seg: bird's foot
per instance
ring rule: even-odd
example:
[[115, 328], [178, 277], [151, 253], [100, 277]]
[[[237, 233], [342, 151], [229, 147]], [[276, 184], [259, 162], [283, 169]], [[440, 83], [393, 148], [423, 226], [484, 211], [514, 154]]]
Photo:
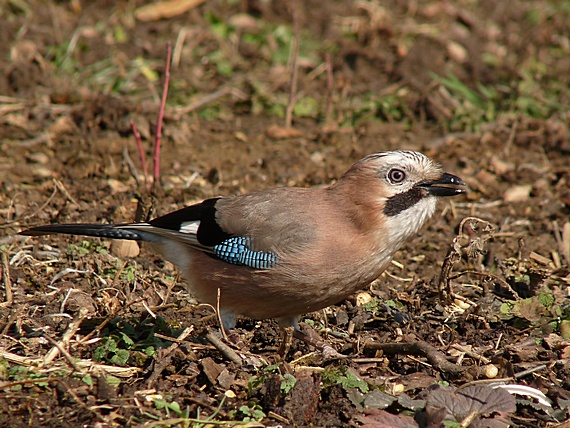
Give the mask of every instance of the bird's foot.
[[325, 360], [340, 359], [348, 358], [345, 355], [341, 354], [334, 349], [331, 344], [326, 341], [319, 336], [317, 332], [312, 329], [308, 326], [304, 325], [304, 327], [310, 333], [306, 333], [298, 329], [293, 329], [293, 337], [306, 343], [321, 351]]

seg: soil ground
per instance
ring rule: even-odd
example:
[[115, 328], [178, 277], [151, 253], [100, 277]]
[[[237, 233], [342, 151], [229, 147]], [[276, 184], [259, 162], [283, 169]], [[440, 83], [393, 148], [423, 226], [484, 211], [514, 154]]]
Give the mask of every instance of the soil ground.
[[[0, 0], [0, 196], [2, 268], [0, 299], [0, 426], [228, 426], [354, 426], [387, 427], [446, 426], [570, 426], [570, 221], [570, 131], [570, 12], [567, 2], [527, 1], [421, 1], [351, 2], [209, 1], [178, 14], [167, 1], [160, 10], [173, 16], [144, 16], [143, 2]], [[337, 305], [302, 318], [348, 359], [330, 360], [296, 340], [283, 361], [278, 357], [279, 329], [274, 321], [239, 320], [237, 332], [244, 346], [237, 350], [217, 342], [218, 323], [213, 308], [196, 303], [174, 266], [144, 248], [138, 256], [106, 241], [73, 237], [24, 238], [15, 234], [27, 227], [47, 223], [113, 223], [134, 221], [137, 209], [157, 215], [209, 197], [229, 195], [275, 186], [328, 185], [365, 154], [394, 149], [420, 150], [468, 183], [468, 195], [442, 202], [432, 221], [396, 254], [395, 263], [369, 288]], [[163, 76], [167, 41], [173, 44], [173, 59], [162, 140], [160, 181], [149, 192], [129, 122], [137, 124], [150, 165]], [[510, 395], [489, 387], [490, 381], [523, 385], [549, 402], [527, 395]], [[290, 129], [286, 122], [292, 85], [295, 98]]]

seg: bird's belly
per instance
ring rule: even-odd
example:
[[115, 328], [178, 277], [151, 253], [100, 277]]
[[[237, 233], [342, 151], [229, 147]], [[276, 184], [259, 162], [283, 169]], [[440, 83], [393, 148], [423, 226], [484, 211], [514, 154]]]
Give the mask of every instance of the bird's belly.
[[[265, 270], [257, 270], [249, 267], [231, 264], [175, 241], [153, 244], [154, 249], [177, 266], [187, 281], [191, 291], [200, 302], [218, 306], [225, 312], [257, 319], [290, 317], [319, 310], [341, 301], [351, 294], [366, 286], [380, 275], [390, 260], [374, 260], [369, 257], [357, 257], [353, 260], [337, 260], [333, 263], [323, 261], [323, 266], [308, 266], [301, 263], [295, 264], [296, 268], [285, 268], [280, 266]], [[354, 260], [371, 260], [370, 264], [364, 265]]]
[[182, 270], [191, 290], [199, 301], [207, 303], [217, 307], [219, 297], [219, 307], [228, 312], [257, 319], [289, 317], [319, 310], [343, 300], [349, 295], [366, 286], [380, 274], [383, 268], [368, 269], [366, 275], [358, 275], [358, 268], [352, 274], [349, 268], [337, 270], [342, 274], [332, 275], [318, 275], [311, 271], [299, 272], [287, 271], [278, 267], [266, 270], [257, 270], [243, 266], [229, 264], [197, 251], [193, 251], [191, 262]]

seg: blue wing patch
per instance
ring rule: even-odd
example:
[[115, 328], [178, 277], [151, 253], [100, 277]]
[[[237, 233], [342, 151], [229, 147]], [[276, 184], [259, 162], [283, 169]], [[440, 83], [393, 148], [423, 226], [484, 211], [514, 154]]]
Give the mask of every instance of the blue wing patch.
[[258, 269], [266, 269], [274, 267], [277, 259], [275, 254], [269, 252], [253, 251], [246, 246], [249, 244], [249, 239], [244, 237], [230, 237], [219, 244], [213, 245], [214, 254], [222, 260], [229, 263], [239, 265], [243, 265]]

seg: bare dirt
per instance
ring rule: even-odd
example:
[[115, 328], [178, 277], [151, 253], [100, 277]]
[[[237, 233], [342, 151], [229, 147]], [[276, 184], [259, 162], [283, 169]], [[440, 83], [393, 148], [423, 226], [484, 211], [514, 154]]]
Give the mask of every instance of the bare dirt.
[[[209, 2], [172, 18], [144, 22], [134, 17], [135, 2], [0, 2], [0, 201], [3, 286], [0, 293], [0, 426], [206, 426], [208, 417], [219, 424], [247, 423], [251, 426], [442, 426], [444, 418], [468, 426], [568, 426], [570, 415], [570, 220], [570, 146], [568, 89], [570, 82], [570, 18], [559, 3], [537, 2], [298, 2], [294, 14], [288, 2]], [[392, 149], [419, 149], [468, 182], [468, 195], [443, 202], [428, 226], [397, 253], [394, 265], [367, 290], [324, 311], [307, 315], [305, 320], [348, 359], [327, 361], [307, 346], [295, 341], [284, 362], [278, 358], [279, 331], [274, 321], [239, 320], [238, 332], [248, 352], [220, 346], [210, 333], [219, 329], [213, 309], [196, 303], [173, 266], [144, 249], [132, 259], [107, 242], [68, 237], [26, 238], [15, 235], [26, 227], [46, 223], [132, 222], [141, 200], [156, 216], [202, 199], [270, 187], [324, 185], [339, 177], [352, 163], [367, 154]], [[436, 395], [446, 387], [479, 387], [490, 379], [525, 385], [545, 394], [551, 405], [518, 394], [515, 409], [487, 398], [491, 410], [476, 408], [473, 415]], [[150, 165], [167, 41], [174, 43], [174, 58], [162, 140], [160, 185], [148, 193], [130, 125], [132, 119], [141, 133]], [[295, 133], [283, 128], [291, 77], [288, 59], [276, 61], [275, 54], [290, 51], [279, 36], [295, 22], [302, 29], [297, 92], [301, 107], [292, 114]], [[455, 76], [463, 86], [482, 96], [467, 102], [434, 77]], [[496, 88], [497, 94], [486, 98], [482, 88]]]

